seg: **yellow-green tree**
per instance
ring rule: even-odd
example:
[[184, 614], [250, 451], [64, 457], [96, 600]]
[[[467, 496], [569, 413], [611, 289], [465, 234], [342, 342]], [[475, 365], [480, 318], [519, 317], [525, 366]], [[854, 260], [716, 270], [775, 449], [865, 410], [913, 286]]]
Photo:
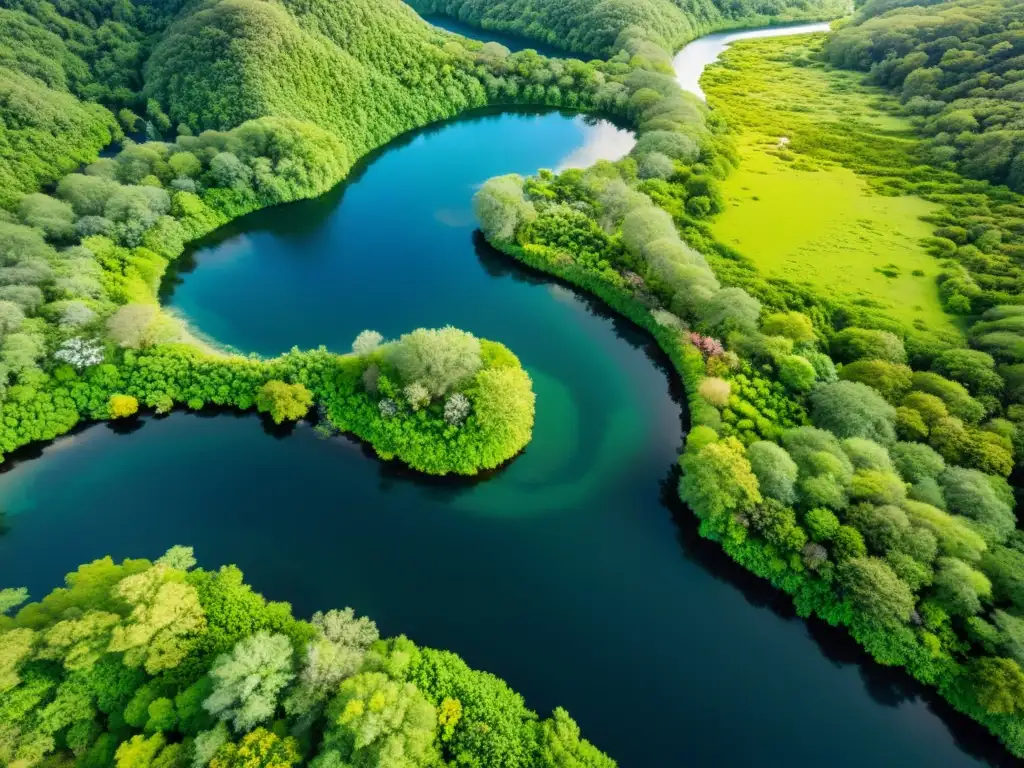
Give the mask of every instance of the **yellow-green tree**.
[[243, 737], [239, 743], [229, 742], [221, 746], [209, 764], [211, 768], [290, 768], [300, 760], [297, 741], [292, 737], [281, 737], [263, 727], [259, 727]]
[[301, 418], [306, 415], [313, 403], [312, 393], [301, 383], [289, 384], [279, 380], [271, 380], [262, 386], [257, 397], [257, 407], [259, 411], [268, 413], [277, 425], [286, 420], [293, 421]]
[[108, 401], [108, 411], [111, 419], [126, 418], [134, 415], [138, 412], [139, 406], [138, 400], [133, 396], [121, 394], [115, 394], [110, 397]]

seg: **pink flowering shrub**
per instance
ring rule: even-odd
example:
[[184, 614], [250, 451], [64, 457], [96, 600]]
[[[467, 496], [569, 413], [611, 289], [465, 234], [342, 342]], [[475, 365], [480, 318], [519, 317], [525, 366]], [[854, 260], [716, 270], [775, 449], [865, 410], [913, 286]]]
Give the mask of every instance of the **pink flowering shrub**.
[[711, 337], [701, 335], [692, 331], [689, 335], [690, 341], [707, 357], [721, 356], [724, 352], [724, 348], [720, 341]]

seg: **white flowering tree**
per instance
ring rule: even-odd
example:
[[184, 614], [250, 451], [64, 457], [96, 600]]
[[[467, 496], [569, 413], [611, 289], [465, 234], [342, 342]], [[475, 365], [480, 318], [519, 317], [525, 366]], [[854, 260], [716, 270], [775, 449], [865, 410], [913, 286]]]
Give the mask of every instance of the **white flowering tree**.
[[446, 400], [444, 411], [444, 418], [447, 423], [456, 426], [462, 424], [468, 416], [471, 410], [471, 402], [463, 393], [454, 393]]
[[414, 412], [429, 405], [431, 400], [431, 395], [425, 386], [417, 382], [415, 382], [405, 387], [403, 391], [406, 400]]
[[83, 302], [79, 301], [68, 301], [64, 307], [60, 315], [59, 323], [62, 328], [77, 328], [87, 324], [96, 318], [96, 313]]
[[367, 354], [377, 349], [383, 341], [383, 336], [379, 332], [372, 330], [364, 330], [358, 334], [352, 345], [353, 354], [362, 355]]
[[54, 359], [68, 364], [80, 371], [90, 366], [102, 363], [104, 359], [103, 345], [99, 342], [94, 340], [88, 340], [81, 337], [74, 337], [63, 342], [54, 355]]

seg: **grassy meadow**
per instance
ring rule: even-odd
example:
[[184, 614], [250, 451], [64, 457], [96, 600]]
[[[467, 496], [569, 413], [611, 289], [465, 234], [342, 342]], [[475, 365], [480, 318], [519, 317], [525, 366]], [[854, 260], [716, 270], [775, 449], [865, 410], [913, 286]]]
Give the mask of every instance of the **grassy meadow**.
[[936, 212], [940, 206], [913, 195], [900, 194], [899, 172], [913, 168], [915, 143], [909, 124], [886, 107], [892, 103], [880, 90], [861, 84], [862, 75], [824, 67], [812, 59], [825, 36], [815, 35], [738, 42], [724, 54], [721, 63], [709, 69], [702, 82], [710, 104], [723, 115], [739, 136], [740, 167], [723, 184], [727, 210], [710, 227], [716, 238], [740, 252], [767, 277], [808, 284], [830, 295], [874, 304], [895, 318], [934, 330], [954, 327], [956, 319], [942, 310], [936, 282], [940, 264], [920, 244], [934, 229], [921, 218]]

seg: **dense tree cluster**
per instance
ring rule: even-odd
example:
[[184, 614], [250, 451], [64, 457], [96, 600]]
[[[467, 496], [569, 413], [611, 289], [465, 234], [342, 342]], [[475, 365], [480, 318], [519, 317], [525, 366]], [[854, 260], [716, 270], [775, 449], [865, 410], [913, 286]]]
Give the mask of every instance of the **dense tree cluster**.
[[88, 72], [85, 63], [69, 52], [61, 39], [27, 14], [0, 7], [0, 208], [13, 205], [22, 194], [34, 191], [85, 162], [92, 160], [100, 149], [122, 134], [113, 114], [99, 105], [80, 101], [69, 88]]
[[1005, 185], [1024, 193], [1024, 87], [1020, 72], [1024, 63], [1024, 8], [1014, 0], [959, 0], [937, 3], [888, 2], [873, 0], [862, 7], [854, 23], [841, 28], [829, 41], [824, 51], [831, 62], [839, 66], [870, 70], [872, 81], [899, 91], [907, 113], [914, 116], [923, 132], [932, 138], [928, 161], [939, 166], [954, 162], [963, 174]]
[[[154, 40], [183, 4], [177, 0], [166, 2], [50, 2], [46, 0], [5, 0], [0, 11], [0, 206], [9, 207], [18, 193], [31, 192], [94, 158], [100, 149], [121, 136], [121, 130], [140, 131], [147, 127], [155, 136], [171, 128], [157, 102], [148, 103], [142, 93], [142, 66]], [[147, 116], [145, 124], [135, 113]], [[120, 124], [113, 112], [119, 112]]]
[[847, 11], [845, 3], [829, 0], [688, 0], [681, 2], [662, 0], [575, 0], [568, 2], [553, 0], [503, 0], [499, 3], [480, 0], [415, 0], [411, 5], [423, 13], [447, 15], [483, 29], [510, 32], [576, 53], [603, 56], [618, 52], [621, 47], [623, 33], [631, 26], [641, 29], [664, 48], [674, 51], [690, 40], [710, 30], [742, 24], [752, 26], [806, 18], [833, 18]]
[[471, 670], [456, 654], [419, 647], [403, 636], [381, 640], [374, 622], [347, 609], [316, 613], [309, 622], [293, 618], [289, 604], [268, 602], [243, 582], [242, 573], [232, 565], [211, 572], [196, 567], [191, 548], [178, 546], [156, 561], [99, 559], [67, 575], [65, 586], [7, 616], [28, 598], [25, 590], [0, 590], [0, 763], [16, 767], [61, 766], [136, 768], [286, 768], [297, 765], [432, 768], [455, 764], [535, 768], [614, 768], [615, 763], [586, 741], [564, 709], [542, 720], [505, 683], [488, 673]]
[[178, 404], [195, 410], [208, 406], [260, 409], [277, 423], [303, 418], [314, 403], [320, 408], [323, 429], [352, 433], [370, 443], [382, 458], [397, 458], [416, 469], [433, 474], [471, 474], [497, 466], [515, 455], [528, 443], [532, 433], [534, 402], [531, 381], [514, 355], [504, 345], [474, 338], [452, 328], [439, 333], [466, 336], [477, 344], [476, 370], [465, 378], [456, 358], [460, 350], [448, 350], [445, 335], [430, 352], [438, 357], [430, 371], [453, 382], [444, 396], [434, 396], [422, 381], [404, 378], [391, 357], [429, 332], [420, 330], [367, 354], [337, 355], [324, 350], [294, 351], [279, 358], [264, 360], [213, 354], [184, 343], [164, 344], [109, 355], [118, 364], [101, 362], [77, 370], [70, 364], [59, 365], [50, 375], [35, 368], [34, 383], [12, 385], [10, 397], [0, 405], [0, 447], [6, 452], [33, 440], [52, 439], [84, 419], [122, 418], [134, 415], [142, 406], [163, 414]]

